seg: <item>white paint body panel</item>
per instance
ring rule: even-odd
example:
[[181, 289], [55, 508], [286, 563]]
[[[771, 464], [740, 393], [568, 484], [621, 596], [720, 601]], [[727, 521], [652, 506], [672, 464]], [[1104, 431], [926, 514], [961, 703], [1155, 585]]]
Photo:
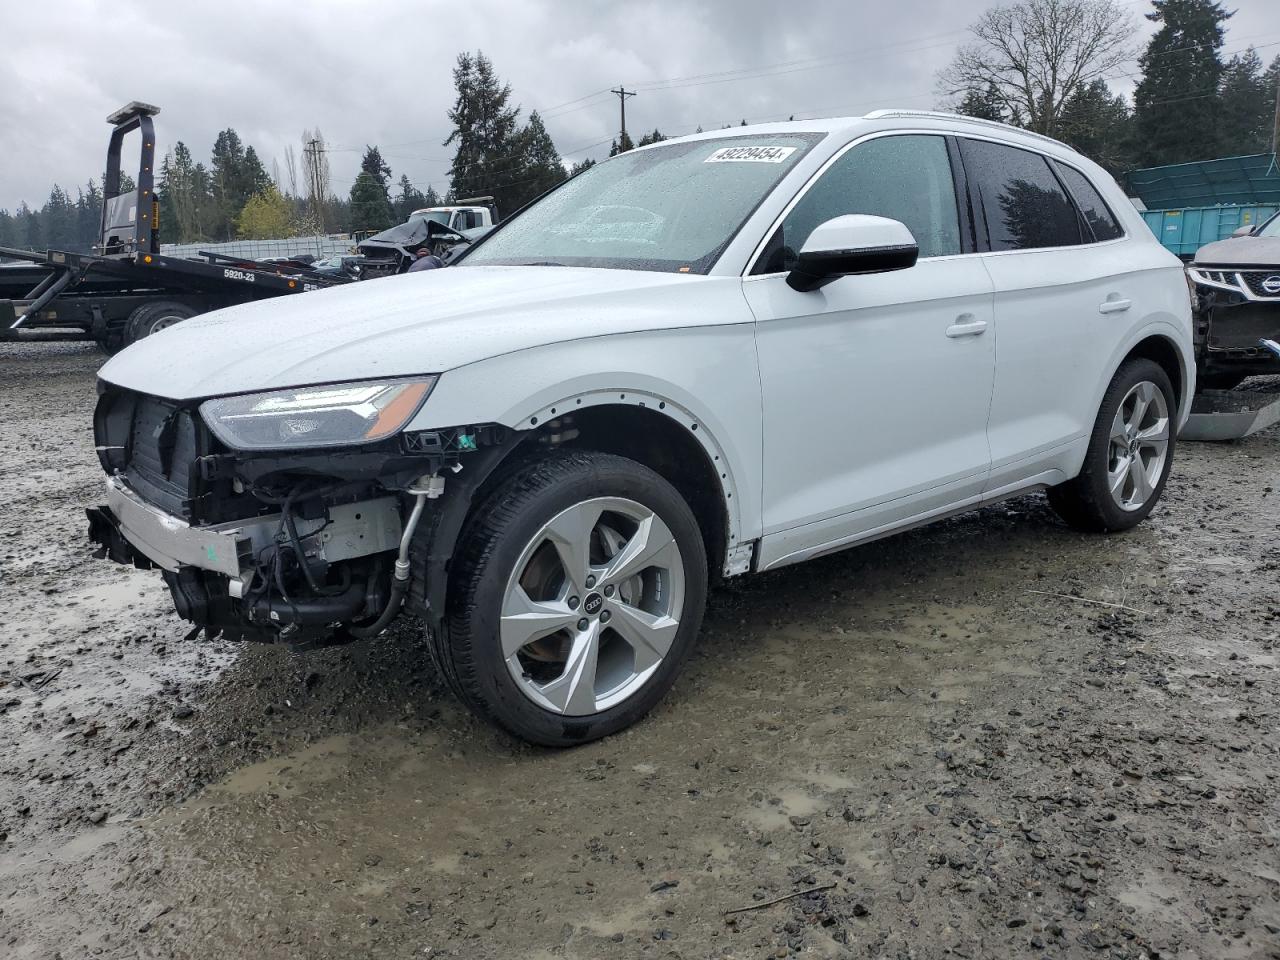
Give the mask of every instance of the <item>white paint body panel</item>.
[[[459, 267], [373, 281], [231, 308], [186, 321], [126, 349], [103, 367], [101, 377], [120, 386], [177, 400], [382, 377], [440, 374], [436, 388], [408, 428], [427, 429], [492, 422], [527, 431], [578, 406], [645, 402], [692, 431], [719, 470], [730, 519], [730, 547], [757, 542], [756, 569], [777, 566], [880, 536], [1023, 490], [1063, 481], [1078, 472], [1102, 392], [1127, 352], [1144, 337], [1158, 333], [1175, 345], [1183, 367], [1182, 423], [1189, 411], [1194, 372], [1189, 300], [1178, 261], [1162, 249], [1108, 176], [1068, 148], [1012, 130], [947, 118], [877, 116], [747, 127], [743, 134], [817, 132], [826, 134], [757, 207], [706, 276], [554, 267]], [[783, 212], [831, 157], [857, 139], [891, 131], [972, 135], [1034, 150], [1084, 169], [1125, 227], [1127, 237], [1107, 244], [1043, 251], [939, 257], [893, 274], [847, 277], [807, 294], [794, 291], [779, 277], [747, 277], [756, 253]], [[967, 318], [987, 324], [980, 336], [947, 336], [947, 328]], [[1132, 301], [1126, 312], [1101, 314], [1097, 307], [1112, 294]]]
[[746, 296], [756, 314], [764, 413], [764, 540], [760, 562], [766, 566], [796, 550], [846, 538], [895, 520], [980, 494], [991, 462], [985, 433], [996, 360], [993, 331], [953, 339], [945, 332], [956, 322], [992, 323], [992, 281], [975, 257], [952, 257], [921, 261], [907, 272], [845, 277], [807, 294], [790, 289], [782, 276], [756, 277], [745, 283]]

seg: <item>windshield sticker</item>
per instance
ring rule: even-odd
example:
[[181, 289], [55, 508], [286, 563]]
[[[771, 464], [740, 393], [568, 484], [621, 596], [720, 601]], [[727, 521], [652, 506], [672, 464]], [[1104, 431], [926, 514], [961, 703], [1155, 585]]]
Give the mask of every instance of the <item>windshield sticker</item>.
[[783, 163], [798, 148], [790, 146], [739, 146], [718, 149], [705, 159], [705, 163], [734, 162], [746, 162]]

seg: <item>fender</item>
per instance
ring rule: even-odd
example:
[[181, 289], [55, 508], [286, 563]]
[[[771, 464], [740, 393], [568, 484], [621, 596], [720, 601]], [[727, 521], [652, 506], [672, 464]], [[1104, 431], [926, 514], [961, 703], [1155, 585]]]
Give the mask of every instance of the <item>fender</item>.
[[649, 391], [621, 388], [590, 390], [564, 396], [551, 403], [545, 403], [518, 416], [511, 425], [518, 431], [535, 430], [540, 425], [578, 410], [607, 405], [634, 405], [660, 414], [686, 430], [702, 449], [717, 473], [728, 522], [725, 576], [746, 572], [751, 558], [749, 543], [754, 537], [744, 538], [740, 507], [742, 501], [734, 468], [724, 449], [704, 420], [680, 404], [664, 396]]
[[[443, 372], [434, 391], [406, 430], [436, 430], [468, 423], [496, 423], [527, 437], [570, 411], [605, 405], [642, 407], [667, 419], [694, 438], [718, 476], [728, 524], [727, 554], [731, 559], [760, 534], [762, 440], [760, 383], [752, 323], [679, 328], [599, 337], [513, 352]], [[714, 410], [705, 401], [714, 396]]]
[[1183, 347], [1189, 340], [1187, 329], [1179, 326], [1174, 317], [1158, 314], [1130, 333], [1115, 349], [1103, 369], [1103, 374], [1095, 385], [1094, 396], [1094, 409], [1099, 408], [1107, 388], [1125, 357], [1142, 341], [1154, 336], [1159, 336], [1169, 342], [1178, 357], [1183, 388], [1179, 401], [1177, 423], [1180, 429], [1189, 416], [1195, 387], [1195, 360]]

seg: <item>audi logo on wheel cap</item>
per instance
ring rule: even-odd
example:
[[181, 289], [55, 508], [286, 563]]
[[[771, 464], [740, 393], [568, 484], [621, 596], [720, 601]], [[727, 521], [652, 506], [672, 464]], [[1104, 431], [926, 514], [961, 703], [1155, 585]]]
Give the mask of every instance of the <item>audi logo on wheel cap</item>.
[[1280, 295], [1280, 274], [1265, 277], [1262, 281], [1261, 288], [1265, 293], [1273, 295]]

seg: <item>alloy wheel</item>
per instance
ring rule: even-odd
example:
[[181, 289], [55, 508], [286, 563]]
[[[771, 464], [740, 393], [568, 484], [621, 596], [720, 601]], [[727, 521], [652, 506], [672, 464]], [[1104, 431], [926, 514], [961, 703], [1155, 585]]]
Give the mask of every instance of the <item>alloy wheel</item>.
[[1127, 392], [1116, 413], [1111, 426], [1107, 482], [1112, 498], [1119, 507], [1127, 511], [1140, 510], [1150, 499], [1163, 474], [1168, 454], [1170, 431], [1169, 409], [1163, 392], [1155, 383], [1143, 380]]
[[639, 691], [660, 667], [678, 633], [684, 601], [685, 580], [682, 556], [671, 530], [652, 509], [625, 498], [598, 498], [577, 503], [554, 516], [529, 540], [506, 583], [500, 620], [502, 655], [521, 693], [546, 710], [569, 716], [587, 716], [612, 708]]

